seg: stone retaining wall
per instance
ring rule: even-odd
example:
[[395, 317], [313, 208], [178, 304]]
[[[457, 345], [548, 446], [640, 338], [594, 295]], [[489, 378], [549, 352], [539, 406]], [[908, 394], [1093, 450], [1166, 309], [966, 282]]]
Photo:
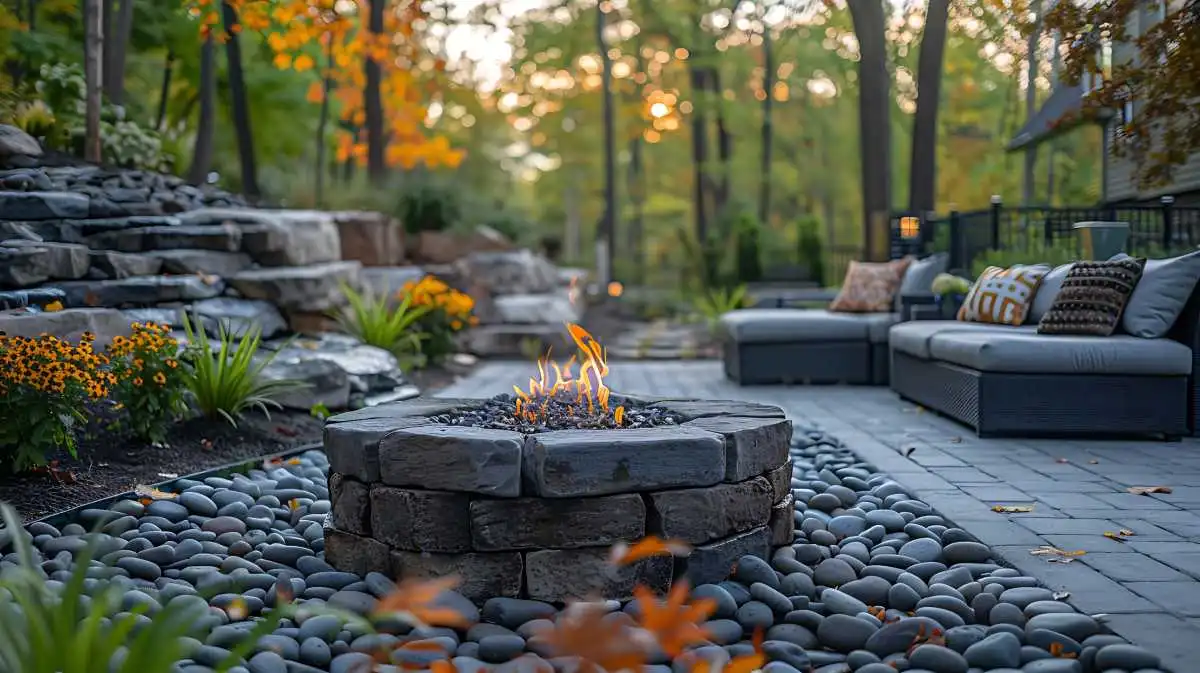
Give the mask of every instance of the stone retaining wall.
[[[792, 425], [778, 408], [734, 402], [654, 402], [683, 415], [681, 425], [637, 430], [566, 430], [527, 435], [509, 431], [434, 424], [427, 417], [480, 404], [479, 400], [413, 400], [335, 416], [326, 424], [325, 448], [330, 460], [332, 512], [325, 531], [327, 561], [350, 572], [378, 571], [404, 577], [460, 576], [464, 595], [478, 600], [496, 596], [523, 597], [554, 602], [587, 597], [628, 598], [639, 583], [664, 592], [679, 575], [697, 583], [721, 581], [739, 556], [750, 554], [766, 558], [771, 548], [792, 542], [793, 522], [788, 451]], [[649, 535], [684, 541], [695, 546], [690, 556], [677, 564], [669, 557], [655, 557], [615, 572], [610, 563], [611, 546]]]

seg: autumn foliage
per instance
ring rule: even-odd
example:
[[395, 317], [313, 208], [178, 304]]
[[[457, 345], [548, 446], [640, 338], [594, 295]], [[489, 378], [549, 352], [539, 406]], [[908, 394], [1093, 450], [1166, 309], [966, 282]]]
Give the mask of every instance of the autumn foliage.
[[[309, 102], [320, 106], [328, 95], [340, 120], [336, 132], [336, 157], [339, 162], [353, 161], [365, 166], [367, 154], [364, 95], [366, 85], [365, 64], [369, 58], [382, 65], [381, 89], [387, 138], [385, 158], [389, 165], [409, 169], [419, 166], [455, 168], [463, 160], [463, 152], [452, 148], [445, 137], [426, 135], [427, 99], [438, 89], [435, 77], [443, 71], [445, 62], [427, 56], [421, 46], [421, 33], [416, 29], [426, 23], [420, 0], [376, 0], [388, 3], [383, 32], [375, 35], [366, 29], [366, 18], [371, 0], [225, 0], [238, 14], [239, 23], [233, 32], [252, 31], [263, 34], [276, 68], [314, 75], [306, 95]], [[220, 22], [221, 3], [214, 0], [188, 0], [188, 10], [199, 21], [201, 34], [227, 40], [224, 31], [212, 31]]]

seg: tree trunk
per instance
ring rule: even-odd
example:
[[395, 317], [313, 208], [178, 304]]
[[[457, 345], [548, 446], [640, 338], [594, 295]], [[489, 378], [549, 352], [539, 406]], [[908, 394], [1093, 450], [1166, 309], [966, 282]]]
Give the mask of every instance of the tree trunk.
[[645, 248], [643, 240], [644, 232], [644, 219], [645, 174], [643, 164], [643, 144], [640, 137], [635, 137], [630, 142], [630, 160], [628, 181], [629, 185], [629, 195], [632, 208], [632, 215], [627, 235], [627, 252], [633, 261], [634, 273], [633, 281], [637, 285], [643, 284], [645, 280]]
[[[716, 104], [716, 115], [715, 122], [717, 137], [718, 160], [720, 167], [719, 182], [714, 195], [715, 211], [720, 219], [727, 223], [730, 219], [730, 215], [727, 211], [731, 188], [731, 167], [733, 147], [733, 137], [727, 127], [725, 116], [725, 109], [722, 82], [719, 69], [713, 66], [709, 71], [710, 77], [709, 82]], [[731, 233], [726, 230], [725, 235]]]
[[332, 83], [331, 75], [335, 64], [333, 54], [333, 40], [331, 34], [327, 37], [326, 52], [326, 67], [322, 83], [322, 97], [317, 134], [315, 186], [315, 202], [318, 209], [323, 205], [324, 175], [328, 167], [325, 166], [326, 142], [326, 130], [329, 113], [329, 100]]
[[[384, 115], [381, 88], [382, 76], [381, 64], [368, 57], [365, 62], [365, 77], [366, 81], [364, 94], [365, 118], [367, 133], [367, 167], [370, 180], [376, 183], [381, 182], [386, 174], [385, 154], [386, 150], [386, 140], [384, 134]], [[373, 38], [383, 33], [386, 0], [369, 0], [368, 35]]]
[[102, 75], [101, 82], [104, 95], [108, 96], [111, 90], [111, 82], [114, 70], [112, 66], [115, 30], [114, 31], [115, 0], [101, 0], [101, 30], [104, 40], [101, 57], [102, 61]]
[[604, 33], [607, 18], [603, 7], [605, 0], [598, 0], [596, 7], [596, 27], [595, 38], [602, 65], [602, 99], [604, 162], [604, 211], [601, 223], [601, 230], [598, 234], [598, 252], [602, 258], [597, 261], [601, 272], [600, 282], [605, 283], [613, 279], [613, 261], [615, 252], [617, 199], [616, 195], [615, 118], [612, 90], [611, 60], [608, 54]]
[[226, 38], [226, 54], [233, 112], [233, 119], [238, 146], [242, 188], [243, 193], [252, 201], [257, 199], [260, 195], [257, 181], [255, 155], [250, 115], [245, 85], [239, 38], [240, 27], [236, 10], [227, 2], [222, 2], [222, 9]]
[[[1047, 141], [1048, 153], [1047, 180], [1046, 205], [1053, 206], [1055, 190], [1055, 176], [1056, 148], [1054, 138]], [[1061, 61], [1059, 54], [1059, 49], [1061, 41], [1060, 36], [1056, 33], [1054, 37], [1052, 53], [1052, 70], [1051, 83], [1052, 91], [1060, 85]]]
[[859, 43], [860, 59], [858, 64], [860, 147], [865, 255], [872, 260], [885, 261], [891, 253], [888, 248], [891, 193], [890, 77], [888, 72], [885, 42], [885, 14], [882, 0], [857, 0], [849, 3], [854, 29]]
[[[1034, 14], [1034, 23], [1028, 40], [1027, 79], [1025, 98], [1025, 115], [1026, 122], [1036, 114], [1037, 99], [1036, 81], [1038, 70], [1038, 46], [1041, 34], [1042, 20], [1042, 0], [1032, 0], [1030, 9]], [[1037, 143], [1032, 143], [1025, 149], [1023, 171], [1022, 205], [1029, 207], [1035, 199], [1036, 185], [1035, 187], [1037, 155]]]
[[216, 89], [216, 68], [215, 57], [216, 48], [211, 33], [205, 39], [201, 47], [200, 77], [199, 90], [200, 109], [194, 146], [193, 159], [188, 175], [188, 181], [195, 185], [201, 185], [207, 183], [207, 176], [211, 169], [214, 148], [213, 144], [215, 127]]
[[109, 59], [105, 65], [108, 76], [106, 90], [110, 102], [115, 105], [123, 105], [125, 89], [125, 73], [127, 52], [132, 30], [134, 0], [121, 0], [114, 23], [114, 31], [109, 40]]
[[85, 105], [85, 126], [84, 157], [87, 161], [98, 164], [102, 160], [100, 123], [103, 73], [103, 9], [101, 0], [85, 0], [85, 80], [86, 84]]
[[704, 70], [689, 60], [688, 64], [691, 87], [695, 100], [691, 119], [691, 145], [693, 164], [693, 196], [695, 215], [695, 232], [698, 242], [702, 245], [707, 245], [709, 233], [709, 215], [706, 202], [706, 174], [705, 170], [708, 160], [708, 144], [706, 115], [703, 109], [704, 102], [698, 100], [706, 88], [706, 78]]
[[175, 58], [174, 50], [168, 50], [166, 58], [161, 87], [159, 104], [156, 117], [155, 130], [161, 131], [165, 122], [166, 115]]
[[930, 0], [923, 31], [918, 60], [917, 90], [918, 94], [916, 111], [914, 116], [910, 171], [909, 200], [908, 209], [923, 216], [936, 210], [936, 169], [939, 105], [949, 6], [951, 0]]
[[762, 48], [764, 74], [762, 85], [766, 94], [763, 100], [762, 111], [760, 174], [758, 219], [765, 226], [769, 226], [771, 201], [771, 176], [773, 133], [773, 91], [775, 79], [775, 68], [772, 47], [771, 27], [763, 21]]

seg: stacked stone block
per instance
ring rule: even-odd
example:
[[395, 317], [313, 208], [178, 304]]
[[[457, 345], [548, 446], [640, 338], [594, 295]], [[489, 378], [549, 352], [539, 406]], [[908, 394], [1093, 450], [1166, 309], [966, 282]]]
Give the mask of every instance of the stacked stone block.
[[[435, 424], [429, 417], [480, 404], [478, 400], [417, 400], [345, 413], [328, 420], [324, 444], [330, 460], [332, 512], [326, 527], [326, 559], [337, 568], [353, 572], [379, 571], [394, 576], [424, 578], [455, 574], [463, 581], [459, 590], [472, 599], [506, 596], [558, 601], [595, 597], [628, 598], [639, 584], [664, 592], [682, 575], [694, 583], [724, 580], [735, 560], [746, 553], [767, 558], [772, 547], [792, 543], [793, 522], [788, 451], [792, 427], [778, 408], [737, 402], [651, 401], [684, 417], [680, 425], [638, 430], [567, 430], [525, 435], [511, 431]], [[611, 547], [649, 535], [685, 541], [694, 547], [687, 558], [655, 557], [618, 570], [610, 562]]]

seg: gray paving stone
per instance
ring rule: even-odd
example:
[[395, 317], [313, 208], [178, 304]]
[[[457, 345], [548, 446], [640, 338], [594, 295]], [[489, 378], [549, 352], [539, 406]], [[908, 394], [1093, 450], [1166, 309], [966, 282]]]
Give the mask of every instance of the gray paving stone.
[[[1139, 550], [1147, 556], [1176, 569], [1194, 578], [1200, 578], [1200, 543], [1188, 542], [1180, 544], [1187, 546], [1182, 548], [1186, 550], [1182, 552], [1175, 550], [1160, 552], [1150, 552]], [[1178, 544], [1176, 543], [1163, 543], [1167, 544]]]
[[1163, 665], [1176, 672], [1183, 673], [1195, 670], [1196, 662], [1196, 643], [1200, 642], [1200, 625], [1194, 621], [1163, 613], [1135, 613], [1133, 614], [1113, 614], [1106, 618], [1105, 623], [1116, 634], [1148, 649], [1161, 657]]
[[1193, 580], [1186, 581], [1162, 582], [1147, 581], [1143, 582], [1125, 582], [1124, 587], [1145, 598], [1169, 612], [1188, 617], [1200, 617], [1200, 583]]
[[1019, 520], [1020, 525], [1036, 533], [1045, 534], [1090, 534], [1101, 535], [1106, 531], [1117, 531], [1121, 526], [1114, 521], [1101, 519], [1078, 519], [1072, 518], [1058, 519], [1028, 518]]
[[1113, 493], [1111, 494], [1096, 494], [1096, 498], [1119, 508], [1133, 510], [1151, 510], [1155, 509], [1168, 510], [1176, 509], [1174, 505], [1148, 496], [1144, 496], [1127, 493]]
[[1133, 554], [1138, 552], [1127, 543], [1119, 542], [1100, 535], [1068, 534], [1046, 534], [1042, 536], [1048, 543], [1061, 549], [1084, 551], [1090, 553], [1122, 553]]
[[1173, 581], [1187, 581], [1188, 577], [1174, 569], [1140, 553], [1131, 554], [1113, 553], [1089, 553], [1078, 561], [1119, 582], [1150, 581], [1160, 582]]

